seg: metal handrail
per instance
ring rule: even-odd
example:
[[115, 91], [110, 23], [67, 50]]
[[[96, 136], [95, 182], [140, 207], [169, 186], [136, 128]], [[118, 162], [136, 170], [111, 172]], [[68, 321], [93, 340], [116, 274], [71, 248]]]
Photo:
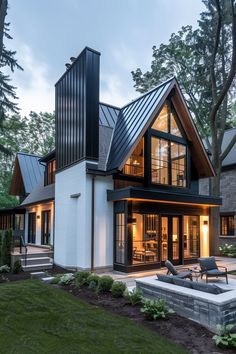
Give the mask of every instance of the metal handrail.
[[28, 250], [23, 237], [22, 236], [21, 234], [20, 236], [20, 253], [22, 253], [22, 247], [26, 248], [25, 249], [24, 258], [25, 267], [27, 264], [27, 254]]

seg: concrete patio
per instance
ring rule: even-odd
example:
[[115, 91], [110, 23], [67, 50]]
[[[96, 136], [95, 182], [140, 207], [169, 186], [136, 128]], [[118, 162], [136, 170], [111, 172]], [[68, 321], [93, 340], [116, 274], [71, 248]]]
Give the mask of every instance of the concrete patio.
[[[163, 268], [159, 268], [155, 270], [138, 272], [128, 274], [120, 273], [122, 272], [113, 271], [104, 273], [104, 274], [112, 276], [113, 279], [116, 280], [122, 281], [126, 283], [127, 287], [132, 287], [136, 286], [136, 284], [135, 280], [138, 279], [145, 277], [149, 277], [150, 276], [158, 274], [156, 273], [162, 274], [166, 274], [166, 269], [164, 266]], [[230, 271], [236, 270], [236, 258], [220, 257], [216, 257], [216, 261], [219, 266], [223, 266], [227, 268], [229, 272]], [[212, 279], [208, 282], [217, 282], [217, 285], [225, 287], [228, 284], [225, 284], [225, 280], [223, 279]], [[232, 275], [229, 275], [229, 285], [231, 285], [235, 287], [236, 290], [236, 276]], [[200, 264], [197, 263], [195, 264], [194, 264], [179, 266], [176, 268], [180, 269], [183, 267], [187, 267], [191, 268], [196, 267]], [[205, 282], [205, 278], [201, 281]]]

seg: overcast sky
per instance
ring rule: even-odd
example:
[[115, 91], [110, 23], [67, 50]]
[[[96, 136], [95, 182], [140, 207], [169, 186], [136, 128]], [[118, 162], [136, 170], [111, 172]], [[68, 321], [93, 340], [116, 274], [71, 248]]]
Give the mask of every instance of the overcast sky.
[[10, 27], [13, 40], [6, 42], [7, 47], [17, 51], [17, 58], [20, 65], [24, 68], [23, 72], [16, 71], [12, 76], [13, 84], [18, 87], [19, 105], [22, 114], [28, 114], [30, 110], [38, 111], [54, 111], [54, 84], [65, 70], [65, 64], [71, 56], [77, 56], [86, 45], [101, 52], [101, 71], [100, 100], [120, 107], [138, 95], [133, 88], [133, 82], [130, 72], [138, 67], [144, 70], [148, 70], [151, 60], [152, 46], [167, 43], [171, 33], [178, 31], [182, 26], [190, 24], [196, 27], [200, 12], [205, 8], [200, 0], [9, 0], [9, 7], [7, 21], [11, 23]]

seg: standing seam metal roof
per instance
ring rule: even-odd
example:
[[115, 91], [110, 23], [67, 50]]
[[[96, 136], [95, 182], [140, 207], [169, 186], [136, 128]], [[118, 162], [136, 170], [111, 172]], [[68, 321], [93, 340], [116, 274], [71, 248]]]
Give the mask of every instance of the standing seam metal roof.
[[115, 128], [111, 147], [107, 166], [107, 170], [115, 169], [120, 167], [129, 153], [134, 148], [141, 133], [145, 127], [154, 110], [160, 102], [162, 98], [170, 87], [175, 79], [176, 78], [172, 78], [167, 81], [151, 91], [150, 91], [122, 108], [119, 114]]
[[103, 103], [99, 103], [99, 125], [108, 126], [106, 127], [114, 128], [117, 120], [118, 114], [119, 116], [120, 109], [116, 107]]
[[44, 166], [39, 163], [40, 158], [39, 156], [31, 155], [23, 153], [17, 153], [17, 156], [20, 168], [26, 194], [30, 193], [33, 189], [39, 182], [43, 175], [44, 171]]

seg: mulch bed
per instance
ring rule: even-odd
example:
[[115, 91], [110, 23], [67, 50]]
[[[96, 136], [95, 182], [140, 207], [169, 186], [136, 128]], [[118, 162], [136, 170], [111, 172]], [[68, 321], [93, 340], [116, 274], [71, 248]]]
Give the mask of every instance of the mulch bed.
[[[23, 280], [30, 279], [30, 273], [32, 272], [23, 272], [23, 271], [18, 274], [10, 273], [1, 273], [0, 276], [0, 283], [3, 282]], [[66, 270], [58, 266], [56, 266], [54, 265], [52, 269], [45, 270], [45, 273], [46, 271], [48, 275], [53, 276], [57, 274], [69, 273], [68, 272], [68, 270]]]
[[168, 319], [163, 320], [151, 321], [146, 320], [144, 316], [140, 311], [140, 306], [132, 306], [123, 298], [114, 298], [109, 294], [98, 295], [87, 287], [83, 286], [79, 289], [74, 286], [76, 285], [67, 285], [65, 286], [58, 286], [62, 289], [87, 302], [90, 304], [101, 307], [115, 314], [118, 314], [122, 316], [127, 317], [138, 324], [142, 325], [159, 334], [160, 335], [172, 340], [185, 348], [191, 354], [210, 354], [222, 353], [235, 354], [235, 351], [231, 350], [224, 350], [216, 347], [212, 339], [213, 334], [202, 326], [192, 321], [175, 314], [171, 315]]

